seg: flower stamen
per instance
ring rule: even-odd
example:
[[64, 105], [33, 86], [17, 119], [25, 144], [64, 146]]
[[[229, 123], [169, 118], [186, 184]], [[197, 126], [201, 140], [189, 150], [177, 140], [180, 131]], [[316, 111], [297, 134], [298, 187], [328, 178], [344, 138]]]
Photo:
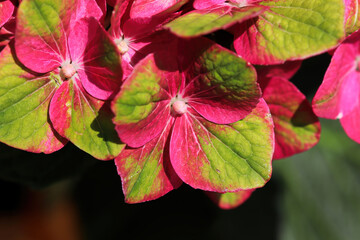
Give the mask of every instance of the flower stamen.
[[74, 66], [71, 62], [67, 63], [66, 63], [61, 66], [60, 72], [60, 76], [63, 80], [66, 79], [70, 79], [74, 74], [75, 76], [76, 70]]

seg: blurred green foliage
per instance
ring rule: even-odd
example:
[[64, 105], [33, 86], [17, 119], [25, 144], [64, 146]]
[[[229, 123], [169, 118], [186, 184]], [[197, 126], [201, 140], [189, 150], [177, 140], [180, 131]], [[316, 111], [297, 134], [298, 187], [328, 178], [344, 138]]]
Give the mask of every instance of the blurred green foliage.
[[322, 120], [322, 133], [320, 141], [318, 145], [309, 151], [274, 163], [275, 173], [273, 174], [281, 176], [282, 193], [279, 198], [278, 211], [280, 212], [279, 239], [284, 240], [345, 240], [360, 239], [360, 149], [359, 145], [348, 138], [342, 129], [339, 121]]

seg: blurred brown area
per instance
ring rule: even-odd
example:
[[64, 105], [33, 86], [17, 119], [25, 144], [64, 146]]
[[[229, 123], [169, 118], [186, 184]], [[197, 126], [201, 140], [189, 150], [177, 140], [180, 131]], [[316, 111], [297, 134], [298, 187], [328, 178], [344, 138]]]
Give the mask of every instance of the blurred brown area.
[[38, 190], [22, 189], [23, 193], [23, 200], [14, 211], [10, 211], [0, 214], [0, 239], [3, 240], [79, 240], [83, 239], [81, 235], [80, 228], [75, 206], [66, 193], [67, 186], [63, 182], [42, 190]]

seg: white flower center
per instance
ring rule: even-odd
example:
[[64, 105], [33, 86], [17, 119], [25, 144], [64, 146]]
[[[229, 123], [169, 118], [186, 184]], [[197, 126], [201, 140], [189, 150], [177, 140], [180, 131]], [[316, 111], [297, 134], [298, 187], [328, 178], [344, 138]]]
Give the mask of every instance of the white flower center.
[[119, 50], [122, 55], [128, 52], [129, 50], [129, 45], [130, 41], [128, 39], [124, 38], [118, 38], [120, 39], [115, 39], [115, 42]]
[[228, 0], [230, 1], [226, 1], [224, 2], [234, 6], [241, 8], [244, 7], [249, 6], [248, 0]]
[[183, 100], [177, 100], [173, 102], [172, 106], [172, 110], [175, 114], [180, 115], [181, 115], [187, 112], [187, 105], [185, 101]]
[[355, 60], [355, 68], [357, 72], [360, 72], [360, 55], [358, 55]]
[[61, 66], [60, 75], [62, 79], [68, 79], [72, 77], [76, 72], [76, 70], [73, 64], [69, 63], [66, 63]]

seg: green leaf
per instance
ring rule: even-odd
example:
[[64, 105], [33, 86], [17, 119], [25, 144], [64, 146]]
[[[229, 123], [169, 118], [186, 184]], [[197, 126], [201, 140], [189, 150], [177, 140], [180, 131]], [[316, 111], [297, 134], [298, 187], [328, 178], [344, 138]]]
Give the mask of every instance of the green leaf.
[[226, 6], [212, 9], [199, 10], [195, 10], [188, 13], [182, 16], [177, 18], [164, 26], [170, 29], [174, 33], [179, 36], [184, 37], [193, 37], [202, 35], [207, 34], [214, 31], [228, 27], [237, 22], [242, 22], [254, 17], [258, 15], [266, 9], [260, 6], [254, 6], [241, 8], [233, 7]]

